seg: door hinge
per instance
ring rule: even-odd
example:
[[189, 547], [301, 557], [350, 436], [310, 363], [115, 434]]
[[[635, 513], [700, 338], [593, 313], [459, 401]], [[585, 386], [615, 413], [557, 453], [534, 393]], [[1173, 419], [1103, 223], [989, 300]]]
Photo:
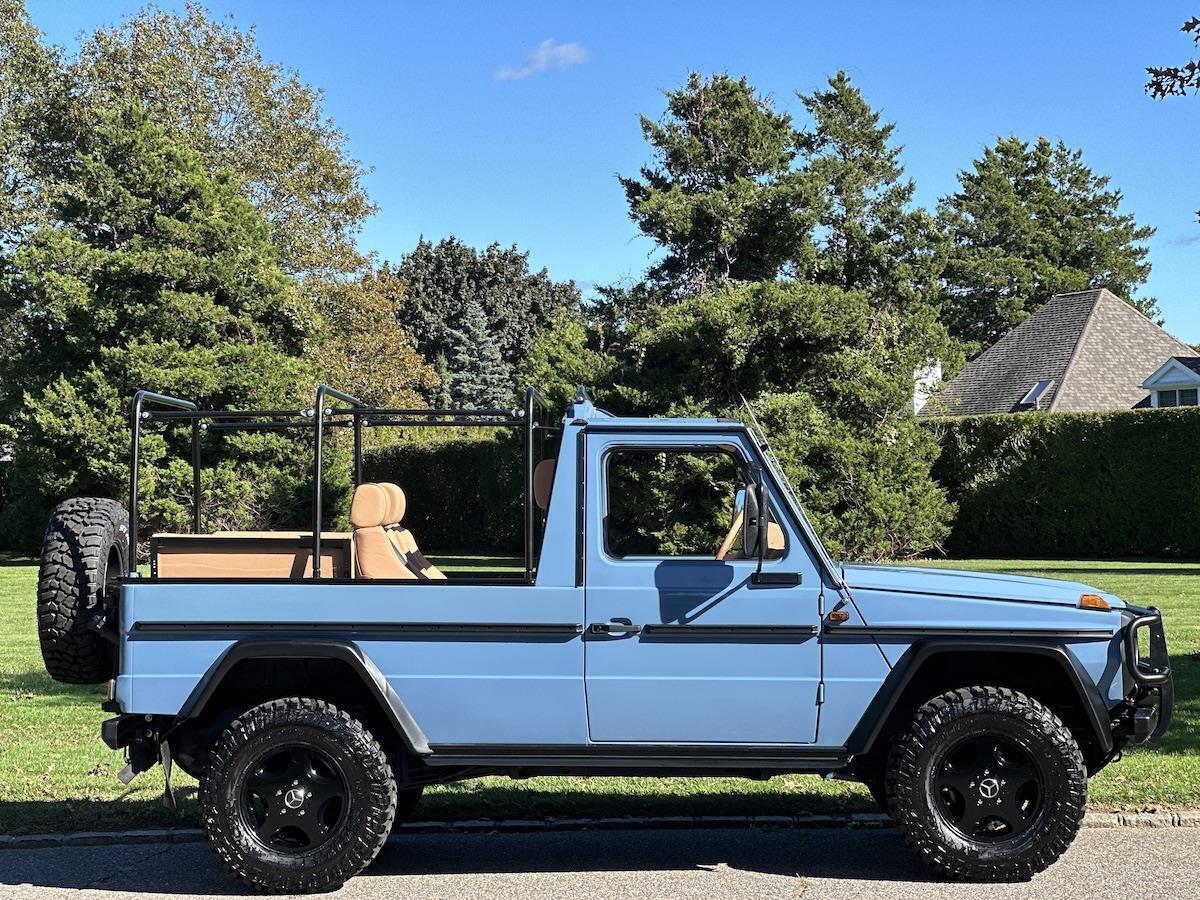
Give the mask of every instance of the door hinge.
[[817, 688], [817, 705], [822, 705], [825, 701], [825, 686], [823, 681], [818, 683]]

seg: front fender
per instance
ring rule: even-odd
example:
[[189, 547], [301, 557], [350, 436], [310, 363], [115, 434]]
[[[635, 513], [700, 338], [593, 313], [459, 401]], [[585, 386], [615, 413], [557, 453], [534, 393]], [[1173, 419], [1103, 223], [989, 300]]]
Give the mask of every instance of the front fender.
[[924, 666], [940, 654], [969, 652], [973, 654], [986, 653], [1002, 654], [1006, 660], [1021, 653], [1050, 659], [1060, 667], [1076, 693], [1097, 746], [1105, 756], [1112, 752], [1114, 746], [1109, 713], [1099, 689], [1072, 651], [1063, 644], [1048, 640], [997, 641], [994, 637], [965, 638], [950, 639], [927, 638], [914, 641], [899, 659], [849, 736], [846, 750], [855, 755], [865, 754], [871, 751], [908, 687]]

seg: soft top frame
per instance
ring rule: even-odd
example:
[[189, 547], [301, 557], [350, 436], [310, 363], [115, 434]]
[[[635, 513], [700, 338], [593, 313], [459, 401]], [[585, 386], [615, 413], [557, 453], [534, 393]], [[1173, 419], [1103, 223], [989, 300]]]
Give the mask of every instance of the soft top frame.
[[323, 451], [325, 428], [353, 428], [353, 485], [362, 484], [362, 434], [365, 427], [462, 427], [523, 428], [525, 437], [524, 534], [524, 581], [532, 584], [536, 576], [535, 537], [539, 522], [533, 498], [533, 471], [538, 460], [544, 455], [546, 434], [561, 429], [552, 419], [554, 411], [537, 388], [527, 387], [522, 408], [469, 409], [465, 408], [402, 409], [370, 407], [356, 397], [324, 383], [316, 389], [314, 406], [308, 408], [256, 410], [200, 409], [192, 401], [146, 390], [136, 391], [131, 404], [131, 436], [129, 510], [129, 557], [135, 578], [139, 536], [138, 519], [140, 440], [143, 422], [191, 422], [193, 483], [193, 533], [202, 534], [201, 455], [200, 435], [205, 431], [280, 431], [292, 429], [310, 429], [314, 437], [312, 534], [313, 580], [322, 580], [318, 561], [321, 553], [324, 469]]

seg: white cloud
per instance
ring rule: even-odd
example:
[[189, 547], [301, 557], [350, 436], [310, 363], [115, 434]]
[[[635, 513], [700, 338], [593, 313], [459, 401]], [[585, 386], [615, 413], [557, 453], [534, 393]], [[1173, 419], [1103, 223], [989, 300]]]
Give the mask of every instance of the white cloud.
[[500, 81], [519, 80], [548, 71], [560, 71], [572, 66], [588, 62], [591, 54], [583, 45], [573, 42], [560, 43], [552, 39], [546, 39], [527, 55], [520, 66], [512, 67], [503, 67], [495, 72], [494, 77]]

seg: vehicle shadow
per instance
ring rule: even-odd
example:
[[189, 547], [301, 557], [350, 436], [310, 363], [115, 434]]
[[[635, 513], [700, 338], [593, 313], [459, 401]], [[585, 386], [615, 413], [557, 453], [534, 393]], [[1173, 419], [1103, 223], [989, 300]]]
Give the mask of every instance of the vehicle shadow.
[[[726, 870], [787, 878], [822, 878], [923, 883], [935, 880], [907, 850], [894, 829], [748, 829], [633, 831], [623, 829], [565, 832], [405, 835], [391, 839], [374, 863], [358, 877], [369, 893], [405, 891], [424, 877], [438, 877], [438, 894], [459, 893], [446, 878], [463, 878], [462, 894], [484, 899], [489, 883], [472, 881], [472, 876], [539, 874], [568, 874], [572, 892], [586, 891], [588, 873], [691, 872]], [[66, 848], [0, 853], [0, 884], [130, 895], [149, 893], [245, 896], [255, 893], [228, 874], [203, 843]], [[495, 882], [495, 896], [511, 900], [512, 880]]]

